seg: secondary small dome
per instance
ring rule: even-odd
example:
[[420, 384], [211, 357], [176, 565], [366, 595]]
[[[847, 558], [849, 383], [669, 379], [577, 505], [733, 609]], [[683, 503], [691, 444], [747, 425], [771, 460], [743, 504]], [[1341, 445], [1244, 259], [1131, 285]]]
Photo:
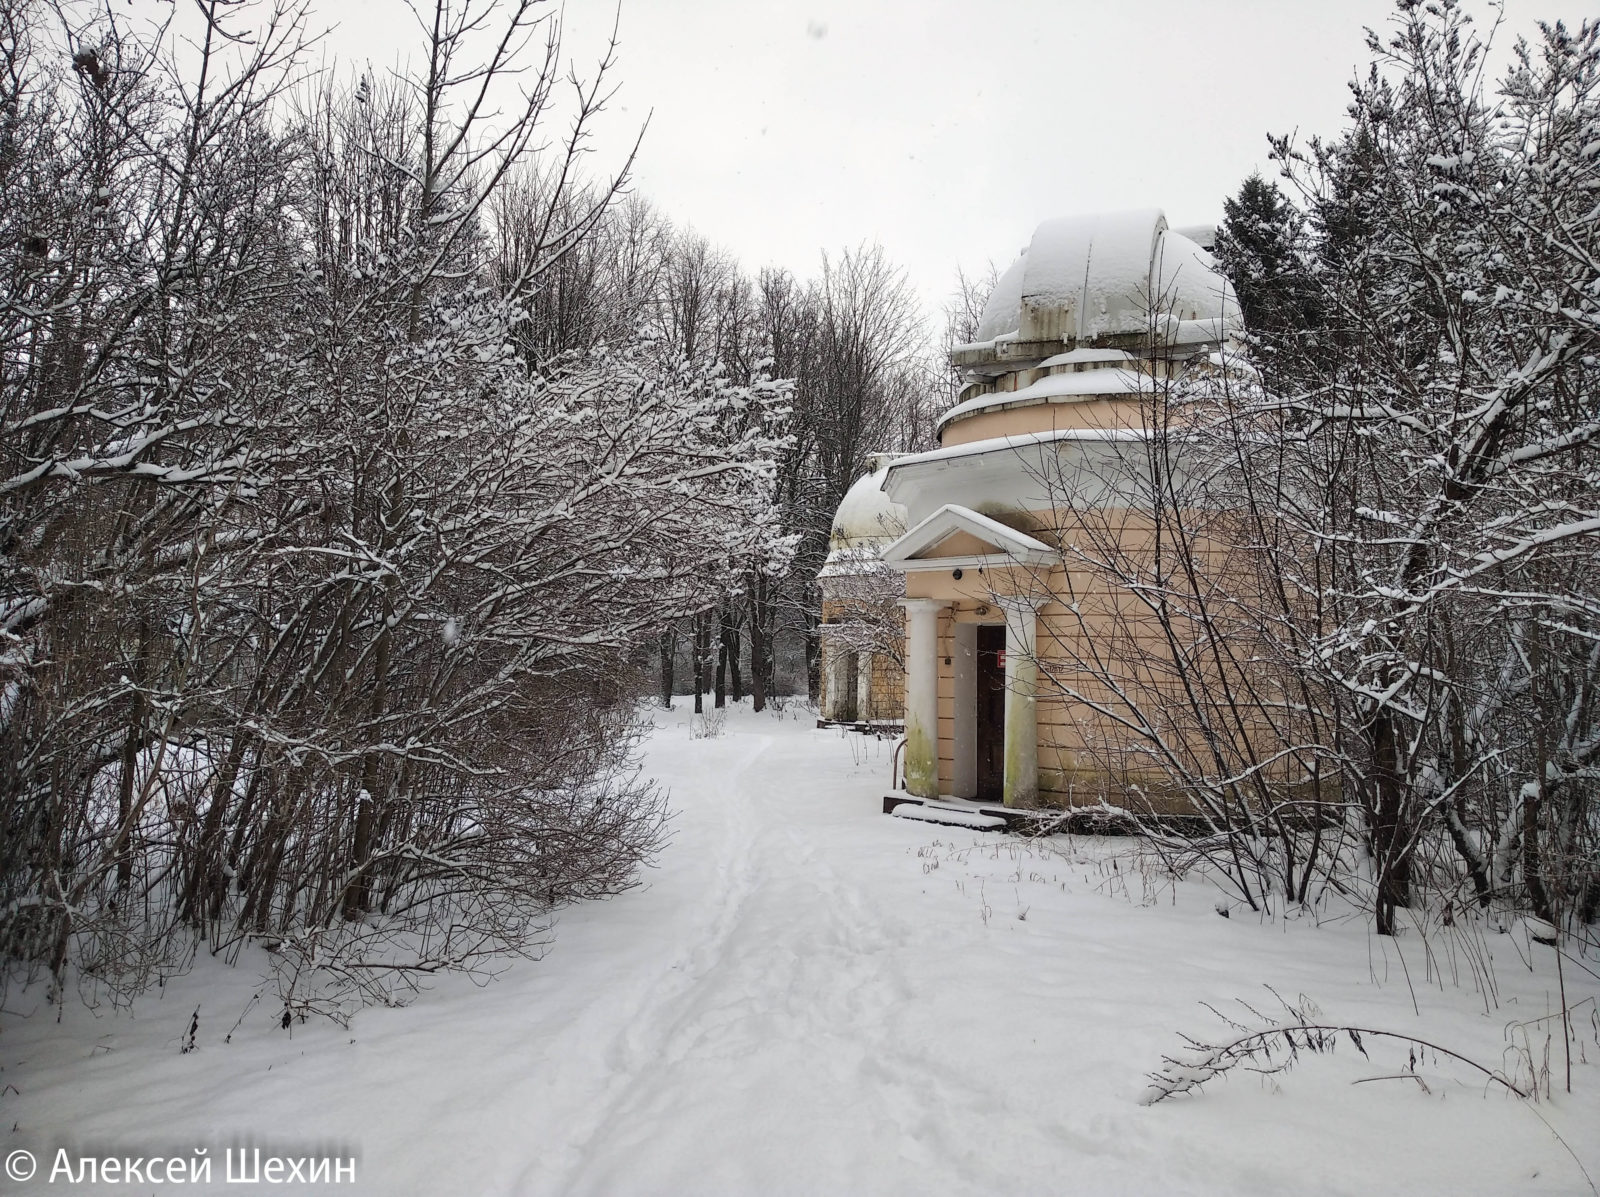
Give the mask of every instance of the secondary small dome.
[[828, 557], [821, 576], [826, 577], [876, 558], [879, 550], [903, 534], [907, 528], [905, 508], [891, 500], [881, 487], [894, 454], [875, 454], [868, 457], [869, 472], [851, 486], [836, 511], [830, 532]]

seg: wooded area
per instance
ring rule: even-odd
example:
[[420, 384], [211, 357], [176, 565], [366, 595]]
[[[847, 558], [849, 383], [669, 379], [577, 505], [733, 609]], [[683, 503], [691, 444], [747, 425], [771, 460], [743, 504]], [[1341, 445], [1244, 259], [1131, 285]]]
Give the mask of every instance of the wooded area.
[[65, 978], [69, 966], [116, 995], [139, 992], [196, 950], [265, 943], [279, 964], [286, 1009], [385, 994], [413, 976], [535, 946], [550, 909], [626, 887], [662, 840], [662, 797], [629, 763], [648, 648], [692, 627], [704, 660], [714, 635], [728, 649], [734, 690], [771, 693], [773, 636], [808, 631], [806, 597], [834, 504], [870, 448], [925, 438], [927, 365], [907, 284], [878, 248], [844, 251], [807, 282], [775, 270], [749, 278], [702, 237], [673, 225], [614, 177], [587, 174], [589, 142], [614, 89], [615, 46], [588, 76], [569, 72], [551, 6], [444, 1], [421, 9], [408, 73], [306, 72], [316, 14], [304, 5], [211, 0], [152, 29], [108, 6], [0, 2], [0, 253], [4, 259], [0, 415], [0, 951]]

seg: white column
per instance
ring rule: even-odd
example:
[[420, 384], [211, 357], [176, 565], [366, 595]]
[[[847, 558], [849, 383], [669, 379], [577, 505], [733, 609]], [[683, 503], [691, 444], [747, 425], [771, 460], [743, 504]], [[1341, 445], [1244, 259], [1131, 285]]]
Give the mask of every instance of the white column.
[[861, 651], [858, 656], [856, 703], [858, 721], [869, 722], [873, 719], [872, 710], [872, 677], [874, 654], [869, 651]]
[[831, 720], [841, 719], [847, 707], [846, 693], [847, 685], [847, 650], [840, 637], [825, 635], [827, 684], [823, 713], [824, 718]]
[[905, 723], [906, 745], [905, 769], [906, 787], [913, 795], [932, 798], [938, 796], [937, 678], [938, 674], [938, 615], [947, 604], [933, 599], [905, 599], [900, 601], [907, 613], [907, 633], [905, 663]]
[[1005, 598], [998, 601], [1006, 615], [1005, 708], [1005, 746], [1003, 788], [1003, 802], [1008, 807], [1031, 807], [1037, 804], [1039, 787], [1038, 760], [1036, 624], [1040, 601], [1026, 598]]
[[957, 622], [952, 629], [953, 653], [953, 763], [952, 794], [957, 797], [975, 798], [977, 794], [977, 624]]

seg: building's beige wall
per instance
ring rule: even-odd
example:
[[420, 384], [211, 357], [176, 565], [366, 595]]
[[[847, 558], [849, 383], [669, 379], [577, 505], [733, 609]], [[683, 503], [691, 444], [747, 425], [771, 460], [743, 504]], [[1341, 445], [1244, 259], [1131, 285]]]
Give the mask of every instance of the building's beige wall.
[[942, 558], [984, 555], [994, 552], [994, 546], [967, 532], [958, 530], [947, 535], [931, 548], [920, 554], [920, 558]]
[[1070, 429], [1094, 429], [1139, 427], [1143, 422], [1143, 406], [1137, 396], [1064, 397], [1050, 401], [985, 411], [954, 421], [941, 431], [941, 446], [949, 447], [1003, 437]]
[[904, 672], [899, 662], [888, 654], [879, 653], [873, 655], [869, 710], [864, 717], [872, 721], [892, 721], [904, 719]]
[[[904, 650], [903, 613], [896, 613], [901, 624], [898, 637], [890, 637], [884, 651], [872, 652], [869, 663], [866, 654], [858, 653], [858, 669], [871, 669], [866, 709], [857, 709], [857, 719], [869, 721], [895, 721], [904, 718], [904, 673], [897, 657]], [[836, 654], [845, 650], [836, 639], [825, 634], [822, 643], [822, 658], [820, 662], [819, 711], [829, 710], [833, 675], [832, 667]], [[859, 613], [850, 601], [825, 597], [822, 606], [823, 624], [837, 622]]]
[[[969, 611], [976, 606], [989, 604], [996, 593], [1025, 593], [1029, 587], [1042, 583], [1048, 575], [1019, 567], [987, 568], [963, 567], [961, 580], [953, 579], [953, 569], [925, 569], [908, 572], [906, 576], [906, 594], [908, 598], [932, 598], [940, 601], [961, 604]], [[993, 622], [1001, 622], [997, 613]]]
[[[1160, 806], [1163, 776], [1129, 747], [1130, 735], [1117, 720], [1096, 710], [1092, 702], [1116, 710], [1123, 705], [1118, 689], [1151, 710], [1169, 698], [1181, 724], [1169, 733], [1196, 753], [1202, 751], [1197, 731], [1184, 729], [1183, 693], [1170, 668], [1171, 648], [1159, 622], [1139, 598], [1096, 569], [1070, 562], [1066, 565], [1038, 570], [1014, 567], [983, 570], [966, 568], [958, 581], [949, 570], [920, 570], [907, 574], [907, 596], [951, 603], [939, 621], [938, 678], [938, 759], [941, 790], [951, 792], [954, 773], [954, 726], [953, 625], [958, 622], [1004, 623], [995, 597], [1012, 594], [1049, 595], [1038, 616], [1039, 697], [1038, 702], [1040, 801], [1050, 806], [1128, 802], [1127, 784], [1136, 784]], [[1088, 545], [1091, 537], [1115, 537], [1123, 551], [1136, 557], [1150, 553], [1155, 538], [1150, 518], [1138, 511], [1097, 512], [1093, 529], [1080, 526], [1056, 529], [1063, 542]], [[1214, 543], [1199, 552], [1200, 565], [1219, 580], [1229, 572], [1229, 553]], [[1264, 720], [1244, 715], [1242, 734], [1271, 739]], [[1088, 657], [1117, 684], [1078, 670], [1073, 662]], [[1088, 701], [1071, 701], [1060, 692], [1062, 683], [1080, 692]], [[1198, 667], [1200, 678], [1216, 667], [1202, 654]]]

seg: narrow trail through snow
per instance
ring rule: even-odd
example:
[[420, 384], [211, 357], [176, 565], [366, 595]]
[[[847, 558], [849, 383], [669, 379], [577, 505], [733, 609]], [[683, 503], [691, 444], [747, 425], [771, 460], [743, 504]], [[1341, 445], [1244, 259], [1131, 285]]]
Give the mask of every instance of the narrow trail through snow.
[[[703, 1178], [723, 1165], [698, 1150], [731, 1121], [739, 1121], [769, 1155], [790, 1155], [783, 1168], [808, 1168], [816, 1142], [783, 1142], [796, 1107], [842, 1122], [833, 1144], [862, 1135], [889, 1142], [918, 1142], [916, 1127], [934, 1116], [923, 1096], [940, 1093], [940, 1078], [894, 1044], [893, 1019], [915, 993], [891, 949], [906, 936], [892, 910], [877, 909], [860, 883], [834, 867], [829, 814], [795, 801], [795, 761], [762, 736], [705, 742], [687, 777], [669, 779], [684, 806], [679, 848], [698, 856], [701, 866], [689, 875], [704, 886], [693, 899], [711, 912], [690, 951], [653, 987], [648, 1008], [622, 1034], [611, 1100], [581, 1149], [580, 1166], [551, 1188], [553, 1192], [608, 1193], [653, 1154], [666, 1155], [650, 1171], [682, 1170]], [[699, 1130], [662, 1145], [654, 1129], [666, 1122], [699, 1124]], [[924, 1147], [925, 1163], [954, 1166], [931, 1136]], [[716, 840], [716, 850], [691, 853], [693, 839]], [[685, 1109], [684, 1094], [698, 1094], [698, 1108]]]

